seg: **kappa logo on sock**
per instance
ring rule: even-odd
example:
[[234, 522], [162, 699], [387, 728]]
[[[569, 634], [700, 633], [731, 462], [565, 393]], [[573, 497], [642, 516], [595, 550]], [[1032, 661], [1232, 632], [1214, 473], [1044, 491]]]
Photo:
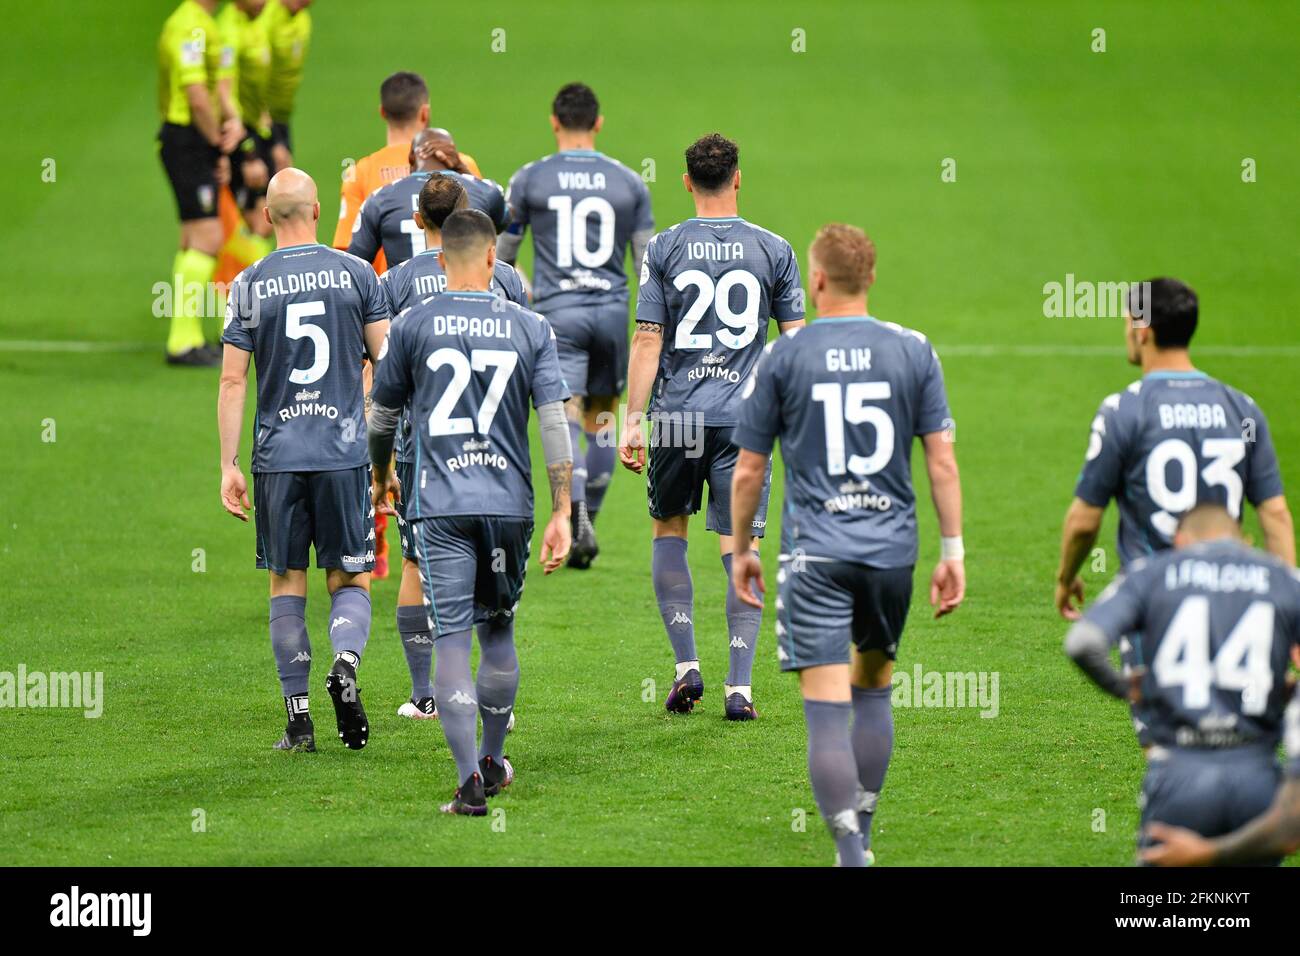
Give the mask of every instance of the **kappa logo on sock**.
[[330, 626], [330, 631], [332, 631], [342, 624], [353, 624], [351, 620], [344, 617], [337, 617], [332, 622]]
[[837, 838], [860, 832], [859, 823], [856, 810], [846, 809], [835, 814], [826, 821], [833, 834]]
[[733, 635], [729, 645], [731, 648], [744, 649], [748, 649], [748, 646], [739, 635]]
[[426, 644], [433, 645], [433, 640], [429, 636], [418, 634], [405, 639], [405, 643], [420, 644]]
[[507, 714], [511, 711], [512, 706], [508, 705], [504, 707], [496, 708], [485, 704], [481, 707], [490, 713], [498, 716]]
[[304, 662], [310, 662], [312, 659], [309, 653], [305, 651], [300, 651], [291, 661], [291, 663]]
[[682, 612], [678, 611], [669, 623], [669, 626], [673, 626], [681, 624], [690, 625], [692, 622], [689, 616]]
[[477, 706], [477, 701], [461, 690], [456, 690], [447, 701], [450, 703], [472, 706]]

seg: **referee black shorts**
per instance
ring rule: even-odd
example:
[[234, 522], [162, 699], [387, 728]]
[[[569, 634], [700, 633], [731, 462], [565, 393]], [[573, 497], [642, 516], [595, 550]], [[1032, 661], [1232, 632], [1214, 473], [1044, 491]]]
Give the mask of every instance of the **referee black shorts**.
[[282, 145], [292, 153], [292, 145], [290, 128], [288, 122], [281, 122], [273, 121], [271, 141], [273, 145]]
[[232, 193], [239, 207], [245, 211], [254, 209], [266, 194], [266, 183], [255, 189], [250, 187], [245, 183], [243, 173], [243, 162], [249, 159], [261, 159], [266, 166], [268, 179], [275, 171], [271, 154], [272, 140], [268, 137], [264, 137], [251, 127], [247, 131], [247, 136], [230, 158], [231, 172], [230, 184]]
[[217, 193], [216, 168], [220, 155], [219, 150], [210, 144], [195, 127], [164, 123], [158, 135], [160, 146], [160, 158], [174, 193], [180, 221], [184, 222], [215, 217], [217, 213]]

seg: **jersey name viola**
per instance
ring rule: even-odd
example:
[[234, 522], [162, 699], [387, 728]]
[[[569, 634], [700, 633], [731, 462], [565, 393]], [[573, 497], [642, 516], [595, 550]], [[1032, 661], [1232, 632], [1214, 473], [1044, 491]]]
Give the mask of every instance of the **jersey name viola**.
[[[439, 249], [428, 249], [381, 276], [380, 283], [392, 314], [400, 319], [406, 309], [446, 290], [446, 275], [438, 261]], [[527, 295], [520, 276], [514, 268], [498, 260], [489, 289], [506, 300], [527, 308]], [[408, 404], [403, 410], [402, 418], [395, 436], [394, 450], [397, 462], [409, 462], [412, 455], [409, 437], [411, 426], [410, 408]]]
[[570, 397], [560, 374], [554, 334], [542, 316], [489, 292], [447, 292], [422, 301], [402, 314], [391, 326], [385, 352], [376, 372], [373, 396], [375, 403], [391, 408], [410, 407], [412, 459], [417, 488], [404, 490], [409, 520], [460, 515], [484, 515], [531, 518], [533, 514], [529, 436], [529, 400], [535, 407]]
[[426, 171], [413, 173], [379, 188], [366, 199], [353, 225], [347, 252], [372, 262], [381, 248], [389, 269], [426, 250], [425, 232], [414, 222], [413, 213], [418, 210], [420, 191], [431, 176], [440, 175], [453, 178], [460, 182], [468, 194], [470, 207], [484, 212], [491, 218], [499, 231], [505, 227], [508, 217], [501, 188], [494, 181], [449, 171], [435, 173]]
[[1264, 414], [1250, 397], [1200, 372], [1154, 373], [1105, 398], [1094, 418], [1086, 459], [1074, 494], [1092, 506], [1103, 507], [1115, 497], [1120, 514], [1118, 549], [1122, 564], [1170, 548], [1178, 517], [1200, 502], [1222, 503], [1234, 517], [1240, 519], [1243, 497], [1254, 505], [1282, 493], [1280, 470]]
[[1137, 560], [1109, 586], [1084, 616], [1121, 647], [1125, 660], [1144, 668], [1141, 703], [1134, 712], [1152, 742], [1168, 746], [1220, 748], [1260, 744], [1273, 749], [1281, 736], [1288, 697], [1287, 677], [1290, 649], [1300, 637], [1300, 581], [1291, 570], [1272, 557], [1234, 540], [1217, 540]]
[[734, 425], [739, 397], [765, 345], [769, 317], [780, 323], [804, 319], [804, 307], [798, 263], [788, 241], [738, 217], [719, 219], [692, 218], [657, 235], [650, 241], [643, 261], [636, 320], [663, 326], [663, 343], [650, 406], [652, 414], [696, 414], [706, 426]]
[[511, 177], [506, 195], [511, 217], [510, 232], [519, 233], [531, 227], [534, 241], [534, 299], [539, 310], [547, 313], [579, 305], [627, 300], [627, 279], [623, 260], [634, 233], [651, 231], [654, 225], [648, 188], [640, 176], [613, 159], [593, 150], [567, 150], [525, 165]]
[[746, 389], [733, 439], [740, 447], [768, 455], [779, 437], [785, 470], [785, 506], [782, 519], [782, 553], [798, 557], [851, 562], [877, 568], [910, 567], [917, 559], [915, 496], [911, 473], [911, 448], [914, 437], [949, 430], [951, 421], [940, 364], [926, 337], [917, 332], [867, 317], [822, 319], [781, 337], [768, 346]]
[[257, 382], [257, 410], [251, 469], [254, 473], [342, 470], [368, 463], [361, 369], [365, 354], [364, 325], [389, 318], [388, 306], [370, 264], [326, 246], [315, 244], [279, 249], [241, 272], [231, 283], [222, 341], [253, 353]]

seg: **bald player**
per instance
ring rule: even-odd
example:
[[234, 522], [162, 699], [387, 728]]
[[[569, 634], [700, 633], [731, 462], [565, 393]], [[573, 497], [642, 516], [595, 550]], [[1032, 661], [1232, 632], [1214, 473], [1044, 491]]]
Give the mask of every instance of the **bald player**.
[[250, 358], [257, 366], [256, 424], [252, 450], [256, 531], [256, 566], [269, 572], [271, 640], [289, 723], [276, 749], [314, 752], [314, 730], [307, 705], [311, 650], [306, 622], [308, 550], [314, 546], [317, 568], [323, 568], [331, 601], [327, 620], [334, 661], [325, 682], [335, 710], [339, 736], [350, 750], [366, 746], [369, 725], [357, 689], [356, 673], [368, 637], [371, 615], [369, 588], [374, 531], [362, 389], [362, 359], [378, 355], [388, 328], [388, 308], [371, 265], [315, 242], [320, 209], [315, 184], [306, 173], [291, 167], [276, 174], [269, 183], [265, 214], [274, 231], [278, 249], [240, 273], [231, 284], [223, 335], [224, 351], [218, 410], [221, 457], [221, 502], [230, 515], [247, 522], [248, 492], [238, 459]]
[[435, 175], [456, 179], [467, 194], [469, 206], [484, 212], [491, 218], [498, 232], [504, 229], [509, 220], [503, 192], [498, 184], [452, 168], [455, 163], [464, 167], [448, 130], [435, 128], [420, 131], [412, 141], [408, 162], [415, 172], [377, 190], [366, 199], [356, 220], [347, 251], [369, 261], [375, 260], [381, 246], [389, 269], [426, 250], [425, 231], [416, 221], [422, 187]]
[[[407, 176], [410, 172], [410, 145], [416, 133], [428, 127], [430, 117], [428, 88], [420, 74], [402, 71], [388, 77], [381, 83], [379, 113], [386, 126], [386, 145], [347, 168], [344, 175], [340, 193], [339, 217], [332, 243], [335, 248], [348, 249], [355, 220], [365, 199], [382, 186]], [[471, 175], [480, 176], [479, 167], [469, 154], [458, 153], [457, 157]], [[381, 274], [387, 267], [381, 253], [374, 264]]]
[[[1265, 812], [1274, 800], [1280, 775], [1276, 753], [1292, 688], [1288, 681], [1288, 666], [1300, 637], [1300, 581], [1285, 561], [1244, 543], [1236, 516], [1220, 503], [1200, 503], [1178, 519], [1171, 549], [1131, 562], [1067, 634], [1065, 650], [1090, 679], [1109, 695], [1129, 702], [1143, 722], [1138, 734], [1145, 746], [1148, 767], [1142, 787], [1140, 848], [1149, 848], [1155, 835], [1145, 831], [1152, 820], [1183, 827], [1209, 838], [1225, 835]], [[1134, 642], [1122, 672], [1111, 665], [1108, 652], [1126, 638]], [[1279, 855], [1253, 862], [1278, 862]]]

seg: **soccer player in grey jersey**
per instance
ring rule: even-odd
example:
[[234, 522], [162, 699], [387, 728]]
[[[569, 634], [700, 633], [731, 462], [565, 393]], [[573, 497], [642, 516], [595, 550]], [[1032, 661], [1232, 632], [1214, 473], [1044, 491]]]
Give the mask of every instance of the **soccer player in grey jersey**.
[[[387, 495], [408, 496], [407, 517], [418, 556], [429, 630], [435, 634], [435, 690], [441, 724], [457, 768], [459, 787], [443, 812], [486, 815], [486, 799], [510, 784], [514, 772], [502, 749], [520, 677], [514, 642], [514, 612], [521, 595], [530, 547], [534, 512], [528, 430], [530, 401], [537, 408], [552, 497], [552, 515], [544, 533], [540, 559], [546, 574], [562, 566], [570, 544], [569, 495], [572, 455], [563, 409], [569, 394], [560, 373], [553, 332], [544, 318], [489, 291], [495, 263], [495, 230], [487, 216], [473, 209], [452, 213], [443, 224], [441, 260], [447, 274], [447, 291], [413, 307], [394, 323], [376, 373], [370, 422], [375, 507], [386, 508]], [[401, 489], [391, 475], [392, 444], [403, 406], [410, 405], [412, 422], [413, 471], [411, 484]], [[470, 668], [472, 632], [477, 625], [481, 656], [476, 682]], [[478, 717], [484, 722], [481, 747], [474, 748]]]
[[1077, 620], [1084, 592], [1079, 570], [1095, 543], [1106, 505], [1114, 497], [1120, 512], [1118, 551], [1122, 565], [1170, 548], [1178, 516], [1202, 501], [1222, 504], [1240, 521], [1243, 497], [1255, 507], [1269, 551], [1290, 565], [1295, 565], [1294, 531], [1265, 414], [1250, 397], [1194, 368], [1188, 346], [1197, 326], [1198, 304], [1194, 291], [1175, 279], [1161, 278], [1134, 285], [1126, 313], [1128, 362], [1141, 367], [1144, 377], [1103, 400], [1094, 420], [1085, 462], [1064, 525], [1055, 598], [1057, 608], [1065, 619]]
[[866, 299], [874, 277], [875, 248], [860, 228], [832, 223], [819, 231], [808, 253], [809, 291], [819, 320], [772, 343], [750, 377], [733, 437], [740, 450], [732, 493], [732, 524], [736, 531], [732, 586], [744, 601], [760, 607], [764, 581], [758, 555], [749, 549], [751, 522], [759, 507], [774, 442], [779, 438], [786, 475], [777, 610], [778, 656], [782, 669], [798, 671], [808, 729], [808, 764], [814, 795], [835, 840], [841, 866], [862, 866], [873, 862], [869, 829], [892, 749], [891, 687], [893, 664], [907, 615], [918, 548], [911, 456], [914, 438], [921, 440], [941, 536], [940, 559], [931, 576], [930, 601], [938, 618], [960, 606], [965, 588], [961, 493], [943, 377], [937, 356], [923, 334], [869, 316]]
[[[622, 464], [638, 474], [647, 466], [642, 421], [648, 402], [652, 429], [647, 488], [653, 531], [652, 576], [661, 614], [676, 660], [675, 680], [664, 705], [670, 712], [689, 713], [705, 690], [695, 645], [693, 587], [687, 560], [688, 518], [700, 509], [705, 483], [710, 490], [706, 529], [717, 533], [729, 588], [726, 605], [729, 640], [729, 672], [724, 687], [724, 712], [729, 720], [753, 720], [752, 667], [762, 615], [730, 589], [733, 543], [729, 497], [736, 450], [731, 434], [741, 391], [764, 347], [770, 317], [783, 333], [803, 325], [803, 295], [796, 257], [786, 240], [739, 217], [737, 199], [741, 179], [736, 144], [717, 133], [703, 137], [686, 150], [685, 188], [693, 195], [697, 216], [656, 235], [647, 248], [642, 267], [635, 332], [629, 366], [628, 414], [619, 448]], [[761, 538], [765, 521], [766, 485], [753, 531]]]
[[[598, 551], [593, 525], [614, 471], [617, 438], [613, 412], [624, 387], [628, 330], [628, 284], [624, 264], [630, 246], [633, 262], [638, 264], [654, 228], [649, 191], [641, 177], [617, 161], [596, 151], [594, 142], [604, 123], [594, 91], [582, 83], [563, 86], [553, 101], [550, 120], [558, 152], [521, 167], [510, 180], [507, 193], [512, 222], [497, 244], [500, 258], [513, 265], [526, 228], [532, 228], [534, 252], [533, 296], [536, 309], [546, 315], [556, 333], [562, 371], [573, 395], [566, 410], [575, 454], [573, 489], [573, 547], [569, 562], [574, 568], [588, 568]], [[578, 455], [580, 434], [586, 431], [586, 455]]]
[[382, 245], [389, 270], [427, 249], [425, 233], [416, 220], [421, 189], [433, 176], [455, 179], [466, 192], [469, 205], [488, 214], [498, 230], [504, 229], [509, 219], [502, 190], [495, 182], [450, 169], [437, 155], [444, 150], [454, 151], [454, 143], [445, 129], [426, 129], [417, 134], [411, 143], [410, 162], [413, 172], [404, 178], [380, 187], [365, 200], [356, 219], [347, 252], [372, 262]]
[[[1067, 634], [1066, 651], [1103, 690], [1136, 706], [1144, 722], [1148, 767], [1143, 786], [1143, 826], [1154, 820], [1189, 828], [1208, 838], [1226, 834], [1264, 812], [1273, 800], [1279, 777], [1276, 754], [1291, 689], [1287, 671], [1300, 637], [1300, 583], [1292, 569], [1274, 557], [1244, 545], [1235, 516], [1221, 504], [1203, 503], [1190, 510], [1177, 524], [1173, 549], [1132, 562]], [[1108, 658], [1109, 647], [1127, 639], [1135, 642], [1124, 672], [1113, 669]], [[1147, 847], [1152, 839], [1143, 831], [1138, 844]]]
[[[1095, 544], [1107, 503], [1116, 498], [1120, 516], [1118, 553], [1121, 565], [1170, 548], [1177, 517], [1202, 501], [1222, 504], [1240, 521], [1243, 498], [1253, 503], [1270, 551], [1291, 566], [1295, 563], [1293, 523], [1284, 495], [1278, 464], [1265, 415], [1250, 397], [1194, 368], [1188, 349], [1199, 319], [1196, 293], [1176, 279], [1159, 278], [1134, 285], [1125, 308], [1128, 362], [1142, 368], [1143, 378], [1104, 399], [1093, 421], [1085, 462], [1064, 521], [1055, 595], [1057, 610], [1067, 620], [1078, 620], [1085, 591], [1078, 571]], [[1132, 717], [1140, 744], [1149, 743], [1140, 713], [1135, 708]], [[1120, 643], [1125, 659], [1136, 642], [1134, 635]]]
[[[468, 207], [470, 197], [458, 179], [433, 174], [426, 179], [418, 195], [418, 211], [413, 215], [425, 238], [425, 250], [386, 272], [379, 280], [392, 314], [402, 321], [405, 310], [446, 290], [447, 278], [439, 259], [442, 225], [451, 213]], [[398, 708], [398, 716], [428, 720], [438, 715], [430, 677], [433, 645], [423, 601], [413, 537], [406, 516], [406, 500], [398, 498], [395, 508], [399, 529], [403, 561], [396, 613], [399, 634], [412, 681], [412, 696]], [[396, 477], [402, 487], [414, 488], [410, 409], [405, 406], [395, 438]], [[498, 260], [495, 265], [490, 290], [523, 307], [529, 306], [521, 278], [514, 268]]]
[[276, 234], [277, 250], [241, 272], [231, 284], [223, 337], [224, 355], [218, 407], [222, 475], [221, 498], [227, 512], [247, 522], [247, 486], [238, 459], [250, 358], [257, 366], [257, 412], [252, 454], [258, 567], [270, 571], [270, 632], [289, 723], [277, 749], [315, 751], [314, 730], [307, 707], [311, 652], [305, 617], [309, 549], [314, 543], [317, 566], [324, 569], [331, 602], [328, 633], [336, 656], [325, 683], [334, 705], [339, 735], [349, 749], [361, 749], [368, 741], [368, 723], [357, 688], [356, 671], [368, 637], [371, 615], [369, 584], [374, 538], [362, 389], [362, 358], [378, 355], [388, 327], [388, 309], [370, 264], [315, 242], [319, 208], [315, 183], [301, 170], [288, 167], [270, 180], [265, 213]]

